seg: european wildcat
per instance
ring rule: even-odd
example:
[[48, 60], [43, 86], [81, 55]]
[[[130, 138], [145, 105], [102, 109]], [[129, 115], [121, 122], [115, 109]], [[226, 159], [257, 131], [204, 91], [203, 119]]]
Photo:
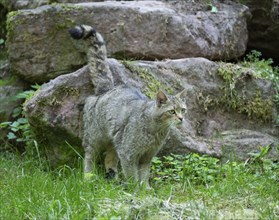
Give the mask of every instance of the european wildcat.
[[159, 151], [167, 136], [172, 125], [182, 123], [183, 115], [186, 111], [186, 105], [181, 98], [184, 92], [180, 93], [175, 96], [168, 96], [160, 90], [157, 95], [156, 101], [151, 101], [138, 91], [127, 86], [118, 86], [96, 99], [95, 97], [89, 97], [86, 102], [84, 110], [84, 133], [83, 144], [85, 148], [85, 173], [91, 172], [93, 158], [101, 152], [106, 151], [105, 164], [107, 172], [111, 174], [117, 174], [117, 165], [119, 159], [126, 179], [131, 177], [136, 181], [145, 182], [148, 188], [148, 183], [151, 160], [155, 154]]
[[[151, 161], [154, 155], [159, 151], [167, 136], [172, 125], [182, 124], [183, 119], [183, 115], [186, 111], [186, 105], [183, 100], [184, 91], [174, 96], [170, 96], [159, 90], [156, 100], [151, 101], [139, 91], [134, 88], [123, 85], [114, 88], [99, 97], [94, 96], [87, 98], [84, 108], [84, 128], [83, 145], [85, 149], [85, 166], [84, 170], [86, 174], [92, 172], [92, 162], [100, 153], [105, 152], [105, 164], [107, 175], [111, 177], [117, 175], [117, 167], [119, 160], [124, 174], [126, 178], [132, 178], [136, 181], [145, 182], [147, 187], [149, 187], [149, 176]], [[92, 31], [87, 26], [87, 32], [92, 34], [80, 34], [80, 31], [85, 31], [85, 28], [75, 27], [75, 30], [70, 32], [73, 37], [80, 39], [80, 36], [87, 36], [84, 38], [95, 38], [100, 34]], [[97, 74], [101, 76], [96, 69], [92, 69], [91, 75]], [[97, 54], [92, 47], [90, 54], [94, 56]], [[89, 57], [89, 64], [94, 61], [94, 57]], [[98, 62], [105, 62], [106, 56], [103, 60], [99, 59]], [[93, 76], [93, 79], [101, 79]], [[105, 78], [108, 75], [104, 74]], [[90, 42], [97, 42], [92, 40]]]

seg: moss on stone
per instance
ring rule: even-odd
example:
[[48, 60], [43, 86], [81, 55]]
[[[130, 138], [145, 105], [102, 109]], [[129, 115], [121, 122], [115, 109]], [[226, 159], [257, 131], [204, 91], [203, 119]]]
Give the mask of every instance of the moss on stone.
[[7, 31], [7, 38], [10, 39], [11, 39], [12, 35], [13, 31], [14, 33], [14, 28], [13, 21], [14, 17], [19, 13], [16, 11], [14, 11], [9, 13], [8, 12], [6, 25]]
[[56, 95], [59, 96], [79, 96], [80, 92], [78, 91], [80, 90], [74, 87], [72, 87], [61, 85], [62, 86], [58, 87], [54, 93], [55, 97]]
[[62, 9], [64, 10], [62, 11], [69, 11], [73, 9], [83, 10], [82, 9], [84, 8], [81, 6], [69, 3], [59, 3], [53, 2], [55, 3], [51, 3], [51, 7], [52, 6], [58, 7], [57, 6], [61, 8]]
[[218, 99], [217, 99], [211, 95], [206, 95], [202, 92], [200, 91], [195, 93], [196, 97], [197, 103], [199, 106], [199, 110], [201, 110], [201, 111], [206, 113], [210, 109], [215, 106], [218, 106], [219, 104], [219, 103]]
[[64, 99], [70, 96], [79, 96], [80, 92], [77, 88], [65, 86], [62, 85], [55, 89], [55, 90], [52, 95], [45, 97], [47, 98], [41, 99], [39, 104], [43, 106], [55, 106], [60, 105], [66, 100]]
[[263, 122], [268, 122], [272, 121], [272, 114], [273, 104], [272, 97], [268, 98], [264, 98], [260, 88], [256, 88], [256, 93], [251, 97], [247, 97], [243, 92], [237, 91], [237, 87], [238, 83], [248, 76], [250, 77], [259, 78], [259, 76], [254, 75], [253, 71], [249, 68], [234, 64], [226, 63], [220, 63], [220, 66], [218, 70], [218, 74], [224, 81], [224, 85], [220, 88], [222, 93], [222, 97], [215, 98], [215, 103], [223, 106], [228, 109], [236, 111], [239, 113], [246, 114], [250, 118], [255, 118]]
[[144, 88], [142, 92], [148, 97], [152, 99], [153, 99], [156, 97], [157, 93], [159, 90], [163, 90], [167, 92], [169, 94], [173, 94], [174, 92], [173, 88], [172, 88], [168, 86], [164, 83], [159, 80], [151, 70], [144, 67], [141, 67], [136, 65], [131, 61], [122, 61], [123, 65], [133, 73], [135, 73], [146, 83], [146, 87]]
[[[23, 16], [19, 17], [21, 18], [16, 18], [25, 12], [22, 11], [20, 10], [18, 11], [13, 11], [8, 13], [7, 18], [6, 26], [7, 32], [7, 39], [8, 45], [10, 41], [11, 43], [15, 37], [16, 32], [15, 34], [16, 27], [20, 26], [26, 22], [27, 22], [28, 18]], [[28, 36], [25, 36], [23, 37], [26, 38], [30, 35], [28, 34]], [[25, 33], [26, 35], [27, 35], [27, 33]], [[9, 50], [9, 47], [8, 48]]]

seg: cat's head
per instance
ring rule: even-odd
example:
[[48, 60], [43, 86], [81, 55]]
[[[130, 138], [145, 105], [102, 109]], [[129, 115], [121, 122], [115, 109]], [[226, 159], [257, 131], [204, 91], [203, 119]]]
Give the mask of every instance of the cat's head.
[[157, 94], [156, 102], [157, 110], [156, 108], [157, 113], [156, 113], [158, 120], [169, 125], [178, 125], [183, 123], [184, 117], [187, 112], [187, 108], [185, 98], [186, 92], [184, 89], [183, 91], [175, 95], [168, 95], [160, 90]]

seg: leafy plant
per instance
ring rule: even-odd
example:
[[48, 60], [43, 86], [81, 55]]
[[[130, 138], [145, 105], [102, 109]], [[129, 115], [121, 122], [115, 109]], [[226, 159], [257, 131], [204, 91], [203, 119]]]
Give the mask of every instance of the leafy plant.
[[246, 57], [242, 63], [241, 64], [242, 66], [250, 68], [253, 72], [253, 76], [260, 78], [262, 78], [273, 81], [279, 81], [278, 70], [279, 69], [272, 67], [273, 61], [271, 58], [267, 59], [264, 59], [260, 57], [262, 56], [261, 52], [254, 50], [252, 50]]
[[212, 181], [217, 177], [220, 172], [219, 167], [220, 169], [219, 159], [207, 156], [201, 156], [197, 154], [193, 153], [194, 154], [189, 154], [184, 156], [180, 155], [176, 155], [172, 154], [168, 156], [164, 156], [161, 161], [158, 157], [153, 158], [152, 170], [154, 175], [153, 180], [160, 182], [168, 180], [169, 181], [181, 181], [183, 182], [190, 181], [196, 184], [206, 184]]
[[[0, 128], [4, 128], [8, 129], [7, 139], [11, 141], [15, 141], [18, 143], [23, 143], [25, 147], [26, 148], [34, 146], [34, 145], [37, 146], [37, 144], [33, 137], [33, 134], [30, 128], [30, 125], [27, 119], [26, 119], [24, 110], [23, 105], [22, 106], [14, 109], [12, 116], [15, 120], [13, 121], [9, 121], [0, 123]], [[15, 99], [24, 99], [24, 101], [28, 100], [29, 99], [33, 96], [36, 91], [36, 90], [40, 88], [41, 87], [37, 85], [33, 85], [31, 90], [28, 90], [20, 93], [16, 95]]]
[[275, 180], [279, 180], [279, 164], [276, 163], [265, 157], [270, 149], [270, 145], [266, 147], [260, 147], [260, 151], [257, 153], [251, 153], [251, 158], [244, 163], [240, 163], [232, 161], [228, 161], [227, 163], [223, 164], [220, 163], [219, 159], [204, 155], [203, 156], [193, 153], [186, 155], [180, 155], [170, 154], [172, 155], [161, 157], [163, 158], [154, 157], [152, 163], [151, 171], [153, 181], [160, 183], [168, 181], [169, 182], [175, 182], [190, 183], [196, 185], [207, 185], [216, 182], [221, 181], [229, 175], [237, 173], [244, 173], [251, 174], [256, 176], [264, 174], [269, 175]]

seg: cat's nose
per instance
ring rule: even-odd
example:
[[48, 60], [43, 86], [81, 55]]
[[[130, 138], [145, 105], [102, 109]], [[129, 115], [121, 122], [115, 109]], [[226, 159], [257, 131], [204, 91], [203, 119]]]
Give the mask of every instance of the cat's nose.
[[183, 119], [182, 115], [178, 115], [177, 117], [180, 121], [181, 123], [183, 120]]

